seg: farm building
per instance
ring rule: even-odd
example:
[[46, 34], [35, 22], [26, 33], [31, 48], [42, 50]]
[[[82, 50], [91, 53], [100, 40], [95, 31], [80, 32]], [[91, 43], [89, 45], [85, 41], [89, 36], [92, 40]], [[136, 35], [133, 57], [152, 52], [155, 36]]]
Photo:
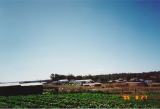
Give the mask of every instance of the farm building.
[[23, 84], [19, 84], [22, 86], [39, 86], [44, 84], [42, 83], [27, 83]]
[[120, 83], [125, 82], [127, 81], [121, 78], [120, 78], [116, 80], [113, 80], [117, 83]]
[[147, 84], [151, 84], [152, 82], [152, 80], [145, 80], [143, 81]]
[[58, 84], [58, 81], [52, 81], [51, 84]]
[[108, 83], [113, 83], [115, 81], [113, 80], [109, 80]]
[[138, 82], [139, 81], [138, 78], [132, 78], [128, 81], [133, 82]]
[[14, 86], [19, 86], [21, 85], [17, 82], [12, 82], [8, 83], [1, 83], [0, 86], [1, 87]]
[[88, 83], [94, 83], [94, 81], [90, 79], [85, 79], [87, 80], [73, 80], [69, 82], [71, 83], [81, 85]]
[[5, 84], [0, 84], [0, 96], [7, 96], [16, 95], [20, 95], [35, 94], [42, 94], [43, 90], [43, 86], [41, 82], [41, 84], [39, 83], [26, 83], [28, 84], [24, 83], [26, 84], [12, 83], [3, 83]]
[[95, 82], [96, 83], [84, 83], [83, 86], [101, 86], [103, 84], [99, 83]]

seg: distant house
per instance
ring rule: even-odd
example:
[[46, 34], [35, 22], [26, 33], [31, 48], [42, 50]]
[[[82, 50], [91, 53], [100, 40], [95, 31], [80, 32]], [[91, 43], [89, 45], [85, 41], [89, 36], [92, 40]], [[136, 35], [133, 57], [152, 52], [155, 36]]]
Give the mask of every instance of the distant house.
[[62, 80], [58, 80], [58, 84], [65, 84], [69, 83], [69, 80], [67, 79], [60, 79]]

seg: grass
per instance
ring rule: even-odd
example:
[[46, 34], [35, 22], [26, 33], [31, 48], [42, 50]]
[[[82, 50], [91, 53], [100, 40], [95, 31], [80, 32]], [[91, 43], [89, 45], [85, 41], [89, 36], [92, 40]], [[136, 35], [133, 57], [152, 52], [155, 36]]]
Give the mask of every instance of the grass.
[[143, 101], [139, 100], [136, 101], [133, 97], [129, 101], [123, 100], [123, 98], [119, 95], [113, 94], [95, 93], [67, 93], [55, 94], [49, 93], [45, 93], [41, 95], [37, 95], [19, 96], [10, 96], [8, 97], [0, 96], [0, 108], [80, 108], [78, 107], [83, 108], [147, 108], [145, 107], [152, 108], [160, 108], [160, 101], [158, 100], [147, 100]]

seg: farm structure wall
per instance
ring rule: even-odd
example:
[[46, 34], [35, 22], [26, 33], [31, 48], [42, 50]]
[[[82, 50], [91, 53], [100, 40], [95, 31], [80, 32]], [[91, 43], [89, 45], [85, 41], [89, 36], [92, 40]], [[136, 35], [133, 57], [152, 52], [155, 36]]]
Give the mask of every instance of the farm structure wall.
[[22, 86], [18, 85], [16, 86], [8, 86], [0, 87], [0, 96], [8, 96], [21, 95], [36, 94], [42, 94], [43, 92], [43, 86], [42, 85], [32, 86]]

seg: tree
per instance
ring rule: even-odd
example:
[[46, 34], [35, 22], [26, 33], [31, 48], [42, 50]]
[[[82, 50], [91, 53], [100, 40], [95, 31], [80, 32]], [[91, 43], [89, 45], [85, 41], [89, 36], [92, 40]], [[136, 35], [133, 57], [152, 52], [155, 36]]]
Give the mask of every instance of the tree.
[[75, 76], [71, 74], [70, 73], [67, 77], [68, 80], [72, 80], [75, 79]]

